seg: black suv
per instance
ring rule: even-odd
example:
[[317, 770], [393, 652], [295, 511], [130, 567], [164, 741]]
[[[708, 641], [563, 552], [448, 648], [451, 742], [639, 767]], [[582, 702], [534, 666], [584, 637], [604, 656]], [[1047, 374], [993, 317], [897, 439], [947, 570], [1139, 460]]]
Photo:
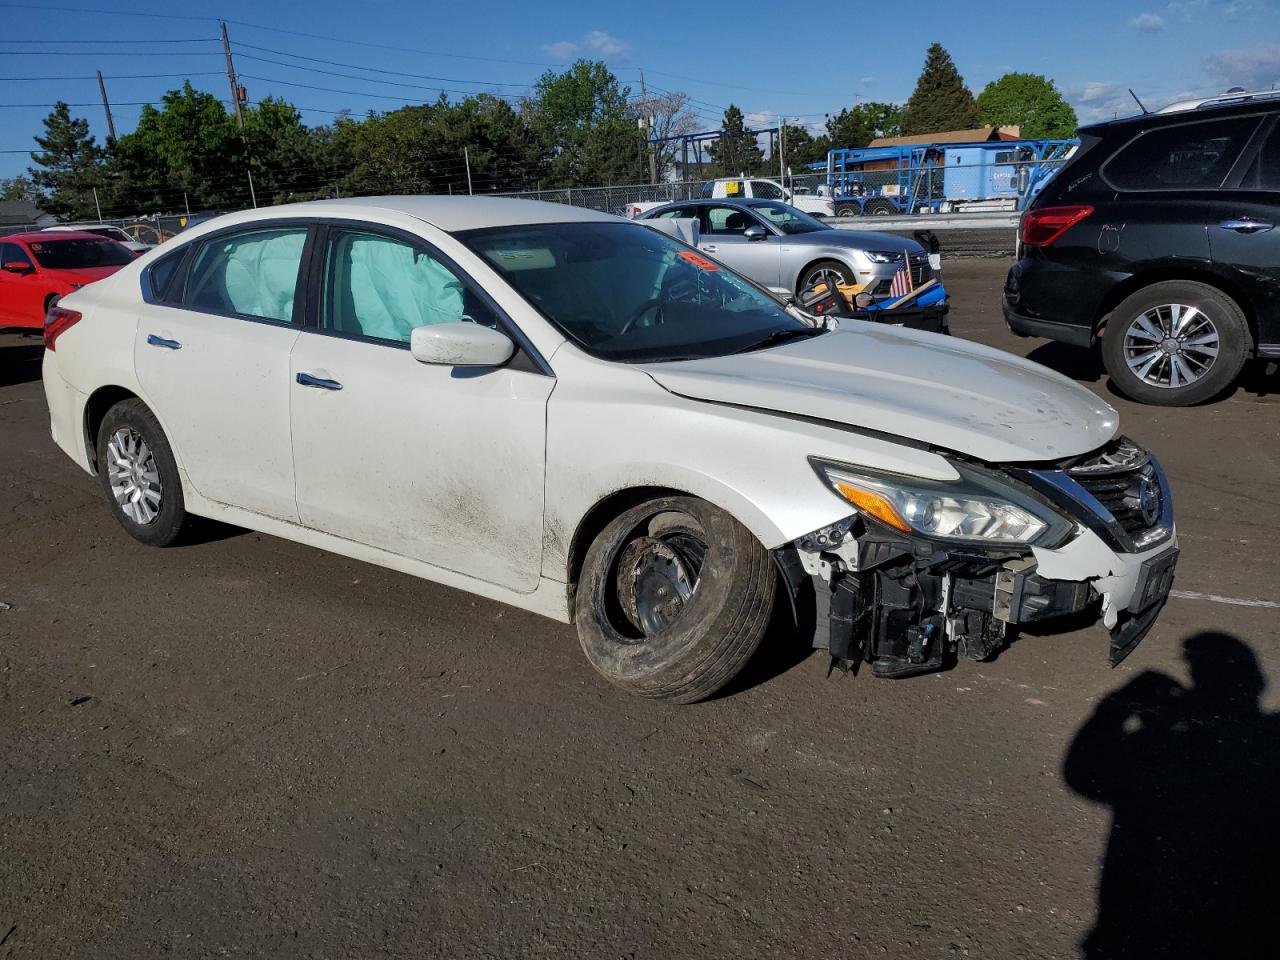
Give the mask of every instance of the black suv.
[[1183, 406], [1207, 400], [1231, 386], [1249, 357], [1280, 358], [1280, 229], [1273, 229], [1280, 221], [1280, 93], [1266, 92], [1179, 104], [1158, 112], [1081, 128], [1080, 146], [1029, 206], [1020, 223], [1019, 256], [1005, 281], [1004, 316], [1013, 332], [1088, 346], [1101, 339], [1105, 366], [1116, 389], [1138, 402]]

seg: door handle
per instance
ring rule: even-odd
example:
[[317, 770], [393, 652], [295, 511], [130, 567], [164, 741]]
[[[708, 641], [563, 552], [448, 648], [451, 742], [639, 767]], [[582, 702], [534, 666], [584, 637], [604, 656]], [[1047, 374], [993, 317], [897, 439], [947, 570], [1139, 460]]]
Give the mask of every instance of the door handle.
[[304, 372], [299, 372], [296, 376], [296, 382], [301, 385], [329, 390], [340, 390], [344, 387], [340, 382], [330, 379], [320, 378]]
[[180, 342], [172, 339], [164, 338], [153, 334], [148, 336], [146, 341], [148, 345], [156, 346], [176, 350], [181, 348]]
[[1270, 231], [1275, 226], [1271, 223], [1255, 220], [1249, 217], [1225, 220], [1219, 223], [1220, 228], [1247, 234]]
[[717, 252], [717, 246], [713, 244], [706, 244], [708, 245], [703, 245], [701, 249], [705, 252], [713, 253]]

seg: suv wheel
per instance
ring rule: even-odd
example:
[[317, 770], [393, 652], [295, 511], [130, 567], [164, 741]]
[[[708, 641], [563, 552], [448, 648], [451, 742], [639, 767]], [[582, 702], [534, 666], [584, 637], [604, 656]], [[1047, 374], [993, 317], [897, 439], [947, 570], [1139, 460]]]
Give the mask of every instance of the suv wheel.
[[1194, 281], [1169, 281], [1151, 285], [1131, 295], [1110, 313], [1103, 339], [1103, 360], [1114, 385], [1122, 394], [1143, 403], [1174, 406], [1194, 405], [1220, 394], [1234, 382], [1245, 361], [1251, 340], [1246, 318], [1237, 303], [1216, 288]]

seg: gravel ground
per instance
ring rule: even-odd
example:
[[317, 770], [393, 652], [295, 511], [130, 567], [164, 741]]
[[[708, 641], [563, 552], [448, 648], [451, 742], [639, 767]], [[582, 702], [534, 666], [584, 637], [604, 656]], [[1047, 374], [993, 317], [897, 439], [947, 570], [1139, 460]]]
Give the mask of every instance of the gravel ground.
[[1101, 627], [1022, 637], [995, 661], [896, 683], [828, 673], [826, 660], [777, 639], [728, 696], [687, 708], [632, 699], [596, 678], [568, 627], [429, 583], [262, 535], [217, 528], [200, 543], [160, 552], [135, 544], [114, 525], [97, 489], [49, 441], [36, 340], [0, 337], [0, 957], [585, 957], [933, 957], [1056, 958], [1074, 956], [1097, 923], [1092, 956], [1262, 956], [1274, 951], [1259, 939], [1274, 883], [1264, 871], [1276, 849], [1277, 689], [1261, 689], [1280, 669], [1280, 591], [1270, 537], [1280, 534], [1280, 379], [1255, 369], [1230, 399], [1197, 409], [1142, 408], [1112, 396], [1091, 353], [1009, 336], [998, 314], [1004, 259], [948, 260], [954, 333], [1034, 357], [1078, 378], [1119, 407], [1125, 431], [1156, 449], [1174, 484], [1183, 551], [1175, 596], [1150, 636], [1119, 669], [1109, 669]]

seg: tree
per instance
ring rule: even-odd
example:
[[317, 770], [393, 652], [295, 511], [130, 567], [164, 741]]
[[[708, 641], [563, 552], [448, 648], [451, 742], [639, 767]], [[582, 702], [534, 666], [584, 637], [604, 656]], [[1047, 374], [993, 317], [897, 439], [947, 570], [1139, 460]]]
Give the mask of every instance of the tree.
[[836, 116], [827, 120], [828, 135], [832, 147], [852, 149], [865, 147], [875, 138], [897, 136], [901, 131], [903, 119], [903, 107], [890, 103], [870, 101], [841, 110]]
[[981, 120], [977, 105], [972, 94], [965, 85], [949, 53], [939, 43], [934, 43], [928, 49], [924, 66], [914, 91], [904, 109], [901, 132], [904, 136], [973, 128], [978, 126]]
[[1039, 74], [1010, 72], [987, 84], [976, 100], [983, 123], [992, 126], [1019, 125], [1023, 137], [1034, 139], [1046, 138], [1063, 139], [1073, 136], [1078, 122], [1074, 110], [1065, 100], [1052, 81]]
[[643, 178], [645, 138], [628, 103], [630, 89], [621, 85], [603, 62], [580, 59], [561, 74], [548, 70], [536, 83], [533, 94], [523, 106], [531, 128], [547, 157], [546, 178], [550, 186], [589, 186], [636, 182]]
[[41, 204], [44, 199], [39, 190], [30, 178], [21, 176], [0, 179], [0, 201], [25, 201], [35, 204]]
[[745, 131], [743, 114], [737, 106], [732, 104], [725, 110], [720, 140], [710, 142], [709, 151], [717, 176], [733, 177], [744, 174], [751, 175], [759, 173], [763, 166], [763, 154], [757, 142], [755, 133]]
[[535, 186], [542, 166], [543, 151], [524, 117], [505, 101], [490, 94], [478, 94], [453, 105], [443, 95], [436, 103], [404, 107], [381, 115], [371, 115], [362, 122], [341, 121], [335, 130], [341, 154], [353, 165], [343, 187], [350, 193], [458, 193], [515, 190]]
[[805, 127], [788, 123], [784, 125], [783, 140], [784, 160], [787, 166], [798, 172], [808, 164], [825, 160], [829, 146], [828, 140], [825, 136], [815, 138]]
[[82, 118], [73, 118], [66, 103], [58, 100], [53, 111], [43, 119], [45, 134], [34, 138], [41, 151], [30, 153], [34, 166], [29, 169], [32, 183], [45, 195], [43, 206], [50, 213], [71, 215], [75, 219], [92, 218], [98, 212], [93, 189], [104, 185], [104, 153], [90, 134], [88, 121]]
[[134, 132], [118, 137], [111, 150], [114, 185], [112, 206], [121, 213], [183, 209], [184, 201], [194, 209], [214, 209], [248, 207], [250, 199], [243, 142], [234, 120], [215, 95], [194, 89], [187, 81], [180, 90], [171, 90], [163, 96], [160, 109], [145, 104]]
[[[698, 122], [689, 108], [689, 96], [682, 91], [649, 94], [646, 99], [635, 101], [633, 105], [637, 119], [648, 121], [651, 139], [660, 140], [671, 137], [677, 137], [696, 132], [698, 128]], [[671, 141], [653, 146], [657, 153], [657, 167], [660, 178], [666, 174], [682, 156], [679, 141]]]

